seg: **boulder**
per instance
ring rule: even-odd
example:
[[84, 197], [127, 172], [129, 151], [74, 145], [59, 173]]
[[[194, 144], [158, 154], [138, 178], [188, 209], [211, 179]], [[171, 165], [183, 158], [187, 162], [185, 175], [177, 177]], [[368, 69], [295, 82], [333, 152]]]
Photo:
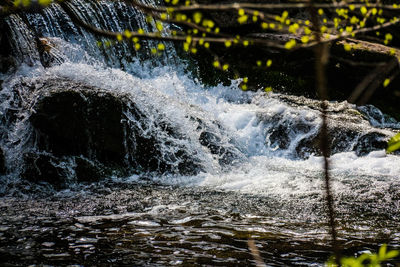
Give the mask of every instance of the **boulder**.
[[376, 132], [372, 132], [363, 135], [359, 138], [358, 139], [356, 144], [354, 148], [355, 151], [358, 156], [364, 156], [371, 152], [371, 151], [378, 150], [382, 150], [387, 148], [387, 145], [388, 137], [381, 133]]
[[235, 148], [226, 144], [223, 143], [220, 137], [214, 133], [209, 131], [203, 131], [200, 135], [199, 142], [200, 140], [200, 144], [208, 148], [211, 154], [215, 155], [215, 156], [218, 160], [219, 164], [222, 166], [226, 165], [231, 164], [239, 159], [239, 151]]
[[21, 177], [26, 180], [37, 183], [41, 182], [45, 182], [49, 183], [57, 189], [67, 188], [70, 183], [81, 182], [87, 183], [100, 181], [103, 178], [112, 174], [112, 171], [99, 162], [94, 162], [81, 156], [73, 157], [56, 157], [49, 153], [45, 152], [40, 152], [31, 150], [33, 151], [24, 153], [23, 158], [24, 168], [21, 174]]
[[[120, 94], [85, 85], [67, 80], [54, 80], [48, 79], [38, 86], [37, 96], [29, 120], [34, 129], [32, 139], [37, 153], [27, 153], [24, 160], [25, 166], [23, 177], [34, 182], [40, 181], [55, 182], [61, 187], [71, 179], [78, 182], [92, 182], [111, 175], [124, 176], [134, 173], [151, 172], [166, 173], [196, 174], [201, 168], [200, 163], [182, 147], [177, 147], [169, 152], [161, 151], [162, 142], [166, 140], [159, 140], [156, 131], [165, 131], [161, 136], [169, 135], [179, 139], [180, 133], [163, 120], [151, 130], [147, 130], [146, 115], [139, 109], [128, 95]], [[69, 166], [69, 173], [63, 168], [61, 162]]]
[[[287, 154], [294, 156], [294, 157], [307, 158], [311, 155], [321, 155], [319, 146], [320, 142], [320, 133], [319, 129], [321, 122], [320, 116], [321, 108], [321, 103], [320, 101], [299, 97], [283, 95], [270, 96], [272, 99], [276, 98], [286, 103], [285, 109], [280, 109], [275, 113], [267, 112], [258, 114], [259, 120], [264, 122], [268, 145], [272, 148], [279, 148], [283, 150], [287, 150]], [[346, 102], [329, 102], [327, 112], [330, 149], [331, 154], [353, 151], [359, 156], [364, 156], [373, 151], [378, 150], [384, 150], [387, 146], [387, 141], [395, 134], [396, 130], [386, 129], [382, 129], [372, 126], [369, 120], [371, 118], [357, 110], [355, 105], [350, 104]], [[263, 103], [262, 97], [255, 102], [265, 106], [272, 102]], [[305, 112], [304, 106], [307, 106], [309, 110]], [[381, 112], [382, 118], [385, 118]]]
[[45, 150], [52, 153], [56, 156], [75, 155], [82, 155], [89, 158], [96, 159], [102, 163], [123, 165], [127, 166], [130, 162], [125, 156], [132, 153], [133, 148], [125, 145], [124, 133], [128, 128], [124, 121], [123, 111], [126, 107], [122, 101], [111, 94], [101, 92], [88, 88], [81, 88], [78, 90], [62, 90], [54, 91], [40, 98], [34, 108], [36, 112], [31, 115], [30, 120], [33, 126], [37, 130], [38, 140], [37, 145], [39, 150]]

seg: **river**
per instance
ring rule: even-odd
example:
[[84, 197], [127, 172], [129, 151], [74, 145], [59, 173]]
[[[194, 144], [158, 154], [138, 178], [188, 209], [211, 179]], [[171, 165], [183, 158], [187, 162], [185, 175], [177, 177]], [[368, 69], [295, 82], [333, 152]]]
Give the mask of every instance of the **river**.
[[[185, 70], [188, 62], [177, 58], [173, 46], [168, 46], [165, 54], [152, 59], [147, 53], [136, 56], [126, 44], [114, 44], [106, 50], [95, 37], [74, 27], [57, 4], [42, 14], [28, 14], [35, 29], [45, 37], [52, 50], [45, 68], [42, 57], [27, 45], [27, 30], [17, 16], [7, 22], [15, 28], [14, 49], [28, 52], [21, 55], [21, 63], [10, 73], [2, 74], [3, 85], [0, 93], [1, 143], [6, 159], [7, 173], [0, 177], [0, 263], [5, 266], [48, 265], [118, 266], [215, 265], [253, 265], [254, 259], [249, 249], [248, 240], [253, 239], [266, 266], [322, 266], [332, 254], [324, 199], [322, 159], [315, 145], [321, 121], [318, 101], [275, 93], [245, 92], [238, 89], [240, 80], [232, 81], [232, 85], [204, 86]], [[50, 181], [31, 181], [23, 178], [26, 151], [51, 155], [51, 151], [42, 151], [29, 118], [35, 114], [41, 91], [37, 89], [50, 81], [71, 81], [75, 84], [96, 87], [101, 93], [132, 102], [147, 120], [139, 122], [130, 112], [123, 113], [128, 124], [140, 129], [139, 134], [157, 139], [157, 157], [173, 171], [147, 170], [142, 167], [126, 175], [110, 174], [95, 182], [89, 176], [85, 182], [78, 182], [73, 174], [77, 158], [59, 157], [63, 160], [57, 166], [70, 172], [64, 185], [58, 188]], [[400, 249], [400, 180], [400, 158], [396, 155], [387, 155], [381, 145], [400, 128], [400, 124], [371, 106], [360, 107], [344, 102], [331, 102], [328, 107], [333, 148], [330, 159], [339, 242], [346, 256], [376, 251], [381, 244], [386, 243], [393, 249]], [[118, 3], [93, 3], [86, 7], [77, 1], [73, 6], [87, 19], [115, 30], [145, 26], [143, 16]], [[193, 171], [179, 172], [181, 162], [196, 166]], [[172, 135], [160, 125], [168, 125], [174, 131]], [[94, 4], [99, 11], [94, 14]], [[387, 266], [394, 266], [395, 260]]]

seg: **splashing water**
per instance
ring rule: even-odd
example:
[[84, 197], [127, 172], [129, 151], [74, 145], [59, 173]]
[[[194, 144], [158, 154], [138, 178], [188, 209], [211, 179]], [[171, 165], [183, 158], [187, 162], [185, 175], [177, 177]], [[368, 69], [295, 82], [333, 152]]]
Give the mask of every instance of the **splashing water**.
[[[175, 56], [171, 45], [158, 65], [151, 60], [143, 60], [150, 55], [138, 55], [125, 44], [118, 44], [109, 48], [97, 45], [97, 38], [75, 27], [58, 6], [54, 5], [42, 14], [28, 15], [36, 30], [47, 38], [53, 60], [46, 69], [39, 63], [40, 57], [33, 52], [19, 60], [23, 62], [12, 75], [5, 75], [0, 94], [0, 144], [5, 150], [9, 173], [0, 177], [1, 184], [0, 256], [9, 263], [47, 263], [52, 264], [109, 262], [145, 265], [199, 264], [249, 264], [253, 261], [245, 240], [250, 237], [256, 239], [265, 262], [272, 266], [300, 264], [319, 267], [329, 255], [328, 236], [324, 227], [322, 161], [316, 145], [320, 124], [318, 102], [299, 97], [241, 91], [237, 89], [240, 81], [234, 81], [228, 86], [205, 87], [184, 71], [186, 65]], [[146, 121], [140, 125], [128, 111], [125, 115], [130, 124], [140, 128], [142, 135], [155, 135], [159, 141], [160, 157], [176, 165], [170, 155], [183, 148], [203, 168], [193, 175], [142, 172], [128, 177], [111, 176], [101, 181], [89, 184], [73, 183], [63, 191], [53, 191], [45, 182], [37, 192], [34, 185], [21, 179], [19, 164], [24, 150], [35, 146], [31, 139], [33, 129], [29, 121], [37, 96], [34, 89], [47, 81], [56, 79], [72, 81], [112, 93], [115, 97], [128, 98], [145, 115]], [[400, 124], [371, 107], [358, 107], [344, 103], [330, 103], [329, 110], [333, 149], [331, 170], [338, 214], [339, 230], [345, 248], [351, 252], [365, 248], [372, 249], [377, 244], [390, 241], [393, 247], [399, 246], [400, 160], [398, 156], [386, 154], [380, 146], [368, 148], [368, 140], [384, 142]], [[74, 1], [71, 5], [85, 21], [117, 31], [146, 27], [143, 16], [118, 2], [112, 3]], [[201, 143], [204, 128], [231, 157], [213, 152], [212, 148]], [[179, 134], [170, 136], [159, 126], [161, 121], [169, 125]], [[18, 18], [9, 18], [11, 25], [22, 25]], [[27, 42], [15, 36], [16, 48]]]

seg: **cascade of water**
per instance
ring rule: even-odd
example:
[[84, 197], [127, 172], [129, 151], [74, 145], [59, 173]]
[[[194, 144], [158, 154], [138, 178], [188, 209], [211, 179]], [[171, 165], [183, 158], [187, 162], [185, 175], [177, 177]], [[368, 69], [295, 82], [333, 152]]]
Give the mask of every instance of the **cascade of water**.
[[[13, 34], [8, 38], [12, 41], [13, 53], [18, 57], [32, 57], [23, 60], [30, 63], [36, 62], [39, 58], [38, 49], [35, 42], [40, 39], [44, 46], [51, 45], [52, 37], [60, 38], [70, 43], [80, 44], [87, 53], [109, 66], [126, 70], [135, 73], [135, 69], [132, 66], [132, 62], [139, 60], [143, 61], [152, 57], [150, 51], [150, 47], [156, 47], [156, 42], [143, 40], [141, 43], [142, 49], [136, 52], [132, 43], [126, 42], [119, 43], [114, 40], [109, 40], [103, 37], [96, 36], [77, 26], [71, 20], [60, 5], [56, 4], [50, 6], [39, 13], [34, 13], [24, 14], [27, 20], [23, 21], [19, 15], [14, 15], [7, 19], [6, 23]], [[123, 32], [126, 30], [136, 31], [140, 28], [148, 32], [157, 31], [155, 25], [146, 22], [146, 16], [141, 12], [136, 9], [121, 2], [105, 1], [68, 1], [65, 5], [83, 21], [98, 28], [115, 32]], [[174, 60], [175, 55], [173, 45], [165, 43], [168, 53], [164, 53], [158, 56], [154, 63], [158, 62], [165, 64]], [[149, 1], [149, 4], [156, 4]], [[48, 65], [49, 61], [44, 63]]]
[[[50, 130], [37, 125], [32, 128], [32, 119], [48, 100], [55, 99], [47, 96], [47, 90], [61, 95], [67, 91], [80, 93], [71, 96], [73, 101], [80, 101], [85, 108], [82, 115], [101, 120], [109, 111], [92, 112], [101, 94], [106, 96], [105, 105], [116, 106], [122, 110], [122, 117], [110, 117], [116, 128], [121, 127], [124, 137], [121, 151], [110, 150], [118, 156], [125, 152], [120, 168], [134, 168], [136, 173], [149, 171], [170, 172], [180, 175], [204, 173], [213, 176], [244, 164], [244, 170], [237, 171], [243, 176], [250, 168], [260, 165], [261, 159], [280, 158], [288, 165], [291, 160], [305, 160], [312, 161], [319, 152], [317, 147], [320, 118], [317, 101], [274, 94], [243, 92], [237, 89], [238, 81], [233, 81], [231, 86], [218, 86], [208, 90], [183, 73], [181, 64], [164, 63], [154, 68], [154, 61], [147, 65], [145, 60], [151, 54], [138, 53], [127, 43], [118, 43], [105, 47], [106, 41], [74, 25], [60, 5], [55, 4], [36, 14], [26, 14], [28, 19], [24, 20], [19, 16], [11, 16], [6, 20], [12, 31], [12, 49], [21, 56], [20, 61], [34, 66], [29, 67], [22, 64], [16, 73], [6, 78], [0, 95], [1, 145], [5, 151], [10, 173], [17, 177], [23, 170], [25, 155], [39, 153], [42, 157], [33, 162], [49, 160], [55, 163], [51, 166], [55, 171], [75, 175], [78, 163], [88, 159], [96, 164], [97, 156], [105, 154], [92, 141], [105, 139], [115, 141], [113, 132], [101, 131], [85, 120], [81, 126], [94, 127], [84, 131], [92, 130], [98, 135], [94, 137], [84, 136], [89, 144], [66, 149], [70, 154], [55, 155], [54, 151], [65, 151], [44, 141], [43, 133]], [[333, 153], [356, 151], [358, 156], [366, 156], [370, 151], [382, 149], [392, 132], [381, 128], [387, 125], [397, 129], [399, 125], [396, 121], [389, 121], [377, 110], [365, 107], [360, 109], [372, 123], [372, 127], [356, 107], [345, 103], [331, 103], [330, 108], [330, 129], [332, 133]], [[76, 1], [68, 2], [68, 7], [84, 21], [102, 29], [121, 32], [127, 29], [135, 30], [139, 28], [152, 31], [152, 25], [147, 24], [144, 15], [123, 3], [106, 1]], [[44, 37], [50, 53], [46, 69], [35, 63], [42, 61], [44, 53], [40, 55], [35, 43], [39, 37]], [[177, 56], [170, 45], [171, 53], [164, 53], [166, 62]], [[64, 135], [56, 139], [60, 143], [70, 140], [77, 140]], [[94, 94], [87, 93], [79, 87], [95, 90]], [[153, 148], [136, 144], [139, 139]], [[138, 159], [137, 151], [141, 151], [143, 159]], [[109, 158], [105, 157], [101, 165], [106, 165]], [[70, 132], [80, 137], [80, 131]], [[150, 47], [155, 44], [147, 42], [145, 46]], [[52, 111], [54, 116], [63, 114]], [[65, 82], [55, 83], [58, 78]]]
[[40, 60], [40, 56], [38, 50], [34, 33], [27, 25], [20, 16], [16, 15], [11, 15], [5, 19], [6, 22], [8, 35], [7, 38], [9, 41], [11, 51], [15, 56], [16, 60], [20, 63], [24, 62], [25, 63], [30, 65], [37, 64]]
[[[320, 102], [302, 97], [241, 91], [237, 79], [229, 86], [204, 87], [186, 73], [171, 44], [162, 58], [163, 63], [157, 65], [146, 49], [138, 54], [129, 44], [121, 43], [106, 46], [107, 39], [97, 37], [74, 25], [60, 5], [55, 4], [38, 14], [12, 15], [6, 19], [10, 48], [18, 62], [14, 72], [0, 74], [0, 251], [4, 264], [97, 264], [101, 262], [138, 265], [155, 264], [163, 265], [180, 264], [189, 259], [209, 265], [227, 264], [252, 265], [252, 257], [245, 249], [249, 236], [266, 245], [259, 252], [271, 251], [270, 255], [264, 253], [267, 265], [270, 256], [278, 259], [273, 267], [300, 264], [318, 266], [314, 256], [321, 257], [320, 246], [329, 239], [324, 229], [322, 162], [318, 149], [318, 136], [320, 124]], [[388, 138], [400, 129], [400, 125], [372, 106], [357, 107], [346, 102], [328, 104], [329, 127], [332, 146], [331, 171], [342, 237], [347, 247], [365, 246], [364, 238], [373, 238], [373, 244], [394, 236], [394, 245], [399, 246], [400, 157], [386, 154], [384, 150]], [[143, 28], [152, 31], [142, 14], [118, 1], [72, 0], [67, 4], [81, 19], [95, 26], [114, 31]], [[331, 252], [325, 252], [320, 260], [321, 266]], [[303, 258], [305, 249], [309, 250], [310, 259]], [[151, 47], [155, 43], [145, 42], [143, 46]]]

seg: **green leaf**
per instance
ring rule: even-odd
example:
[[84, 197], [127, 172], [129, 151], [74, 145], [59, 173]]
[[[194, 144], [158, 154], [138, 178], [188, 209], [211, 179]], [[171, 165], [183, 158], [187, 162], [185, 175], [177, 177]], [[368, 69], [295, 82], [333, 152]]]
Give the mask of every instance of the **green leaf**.
[[387, 153], [390, 153], [395, 151], [399, 149], [400, 149], [400, 133], [398, 133], [388, 141], [388, 148], [386, 150]]
[[165, 50], [165, 45], [161, 43], [159, 43], [157, 47], [157, 49], [161, 51]]
[[31, 1], [29, 0], [22, 0], [22, 4], [24, 7], [28, 7], [31, 3]]
[[157, 21], [156, 24], [156, 26], [157, 30], [161, 32], [163, 30], [163, 26], [161, 22]]
[[248, 16], [246, 15], [242, 15], [244, 16], [240, 16], [237, 20], [240, 24], [246, 23], [248, 19]]
[[364, 253], [357, 258], [358, 260], [361, 264], [365, 261], [370, 258], [371, 254], [365, 253]]
[[378, 254], [379, 259], [381, 260], [385, 259], [385, 257], [387, 249], [387, 244], [383, 244], [380, 248]]
[[201, 22], [202, 18], [202, 13], [198, 12], [195, 12], [193, 15], [193, 19], [196, 24], [199, 24]]
[[350, 257], [348, 258], [343, 258], [341, 259], [341, 263], [343, 267], [362, 267], [362, 265], [358, 260], [357, 258]]
[[393, 251], [390, 251], [386, 254], [385, 259], [389, 259], [397, 257], [399, 255], [399, 251], [395, 250], [391, 250]]
[[38, 1], [40, 5], [45, 6], [47, 6], [51, 4], [52, 2], [52, 0], [40, 0]]
[[390, 83], [390, 79], [388, 78], [384, 80], [383, 85], [385, 87], [387, 87]]

